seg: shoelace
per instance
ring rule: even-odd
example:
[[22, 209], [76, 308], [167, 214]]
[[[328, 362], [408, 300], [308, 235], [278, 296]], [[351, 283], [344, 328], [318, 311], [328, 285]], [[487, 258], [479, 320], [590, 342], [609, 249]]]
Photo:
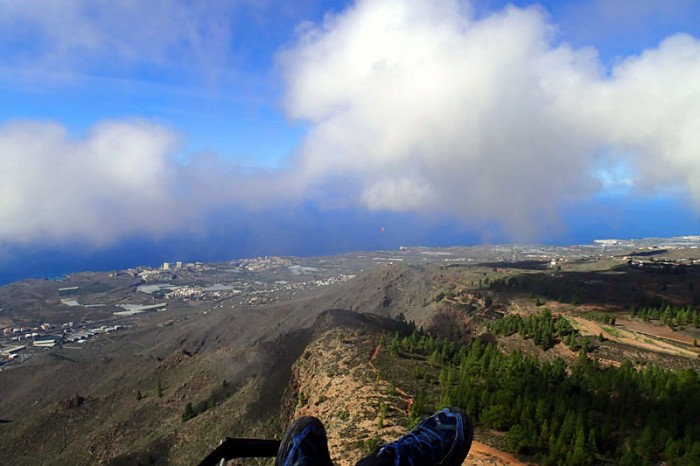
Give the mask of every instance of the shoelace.
[[433, 462], [441, 460], [440, 455], [442, 452], [440, 448], [436, 449], [435, 441], [440, 445], [444, 438], [436, 432], [428, 428], [423, 427], [419, 429], [419, 433], [410, 432], [398, 441], [388, 445], [384, 448], [391, 448], [394, 452], [395, 462], [395, 466], [401, 466], [400, 460], [407, 461], [409, 465], [414, 466], [414, 459], [422, 459], [420, 464], [424, 464], [426, 453], [430, 455], [430, 461]]

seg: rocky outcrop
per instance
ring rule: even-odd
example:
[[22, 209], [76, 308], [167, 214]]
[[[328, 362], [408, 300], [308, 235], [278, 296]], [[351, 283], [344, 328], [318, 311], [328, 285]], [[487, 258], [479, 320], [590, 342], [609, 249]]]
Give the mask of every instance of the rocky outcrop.
[[363, 333], [361, 329], [350, 332], [346, 328], [327, 331], [312, 342], [298, 361], [294, 364], [287, 399], [288, 404], [292, 405], [288, 421], [304, 415], [314, 416], [320, 419], [326, 427], [331, 455], [337, 466], [352, 466], [374, 447], [392, 440], [406, 432], [406, 403], [400, 395], [390, 392], [391, 388], [387, 382], [378, 379], [376, 371], [370, 364], [370, 358], [376, 346], [377, 338]]

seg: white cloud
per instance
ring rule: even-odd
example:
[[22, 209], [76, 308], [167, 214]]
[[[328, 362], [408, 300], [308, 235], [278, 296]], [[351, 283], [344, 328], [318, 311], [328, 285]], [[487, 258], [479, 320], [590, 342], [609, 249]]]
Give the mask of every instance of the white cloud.
[[696, 206], [700, 207], [700, 113], [700, 41], [685, 34], [678, 34], [663, 41], [658, 48], [646, 51], [639, 56], [626, 59], [616, 66], [610, 79], [600, 81], [591, 86], [588, 100], [592, 127], [597, 122], [599, 132], [612, 144], [632, 154], [632, 163], [640, 171], [638, 185], [648, 189], [682, 187], [691, 194]]
[[[178, 161], [179, 136], [165, 127], [144, 121], [104, 121], [80, 138], [69, 137], [63, 127], [50, 123], [14, 122], [0, 127], [0, 242], [65, 241], [78, 237], [95, 244], [105, 244], [131, 234], [161, 235], [183, 228], [193, 228], [214, 208], [259, 209], [311, 199], [329, 208], [353, 206], [375, 210], [408, 211], [451, 216], [474, 228], [498, 223], [516, 239], [535, 239], [548, 229], [558, 228], [558, 213], [564, 203], [585, 199], [624, 180], [625, 190], [667, 190], [670, 184], [689, 193], [700, 208], [700, 41], [687, 35], [672, 36], [655, 48], [624, 60], [607, 73], [593, 49], [575, 49], [557, 41], [556, 30], [541, 10], [511, 8], [474, 20], [467, 5], [455, 0], [362, 0], [318, 25], [306, 24], [280, 59], [287, 90], [285, 104], [289, 117], [310, 122], [309, 134], [281, 172], [250, 173], [211, 154], [198, 154], [185, 162]], [[90, 46], [88, 32], [80, 37]]]
[[371, 209], [442, 211], [478, 224], [495, 218], [504, 222], [508, 228], [529, 235], [534, 233], [533, 212], [554, 212], [562, 199], [584, 197], [597, 189], [595, 179], [580, 175], [591, 169], [587, 153], [595, 146], [579, 134], [578, 121], [559, 107], [559, 96], [564, 86], [574, 86], [598, 71], [593, 53], [550, 47], [550, 28], [537, 9], [513, 9], [473, 22], [457, 2], [387, 1], [360, 1], [354, 9], [304, 33], [297, 46], [283, 57], [289, 82], [288, 110], [291, 116], [312, 120], [315, 125], [301, 150], [300, 171], [310, 179], [345, 171], [361, 181], [360, 203]]
[[556, 41], [555, 30], [541, 10], [510, 8], [475, 21], [462, 3], [451, 0], [360, 0], [351, 8], [319, 25], [304, 25], [297, 43], [281, 56], [288, 84], [286, 107], [290, 116], [314, 123], [298, 157], [298, 175], [308, 182], [343, 176], [356, 180], [359, 192], [354, 201], [367, 208], [448, 213], [476, 226], [496, 219], [517, 239], [531, 238], [556, 225], [557, 211], [564, 202], [587, 198], [601, 189], [599, 150], [612, 148], [631, 156], [627, 162], [641, 177], [636, 183], [657, 188], [666, 182], [682, 183], [700, 204], [700, 160], [700, 91], [700, 47], [696, 39], [683, 35], [670, 38], [657, 48], [622, 62], [607, 77], [593, 49], [573, 49]]
[[182, 157], [183, 136], [160, 124], [138, 120], [106, 120], [94, 125], [85, 135], [71, 136], [61, 124], [49, 122], [16, 121], [0, 125], [0, 244], [63, 243], [78, 241], [94, 247], [108, 246], [131, 235], [145, 235], [156, 238], [175, 232], [199, 233], [213, 226], [208, 214], [234, 209], [239, 215], [252, 210], [293, 203], [300, 200], [298, 193], [302, 191], [288, 172], [274, 173], [241, 168], [211, 153], [198, 153]]
[[83, 140], [70, 139], [60, 125], [49, 123], [14, 122], [0, 127], [0, 242], [21, 243], [41, 240], [58, 241], [81, 239], [96, 244], [105, 244], [132, 233], [162, 234], [182, 226], [191, 215], [188, 203], [181, 210], [175, 184], [178, 177], [173, 159], [174, 150], [177, 146], [177, 136], [165, 129], [143, 121], [125, 122], [101, 122]]

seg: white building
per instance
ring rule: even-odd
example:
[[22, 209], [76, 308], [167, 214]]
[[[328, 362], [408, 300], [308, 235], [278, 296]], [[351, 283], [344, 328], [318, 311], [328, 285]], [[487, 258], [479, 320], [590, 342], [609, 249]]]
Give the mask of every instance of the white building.
[[3, 348], [0, 351], [1, 354], [7, 355], [11, 355], [16, 354], [20, 351], [26, 348], [26, 346], [24, 345], [14, 345], [16, 346], [11, 346]]
[[33, 346], [38, 347], [55, 347], [59, 343], [60, 339], [56, 337], [50, 336], [45, 336], [41, 337], [37, 337], [33, 342]]

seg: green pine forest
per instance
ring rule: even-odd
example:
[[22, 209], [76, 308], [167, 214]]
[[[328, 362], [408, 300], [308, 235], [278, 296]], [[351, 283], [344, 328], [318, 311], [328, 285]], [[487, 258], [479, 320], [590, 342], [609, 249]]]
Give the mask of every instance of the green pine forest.
[[392, 358], [400, 358], [407, 363], [391, 367], [413, 367], [410, 376], [399, 377], [387, 367], [382, 373], [392, 384], [408, 386], [410, 378], [415, 390], [409, 421], [414, 424], [423, 416], [442, 406], [454, 405], [465, 409], [477, 426], [504, 432], [505, 445], [509, 450], [542, 464], [590, 465], [608, 462], [613, 464], [632, 465], [654, 464], [662, 461], [676, 465], [700, 465], [700, 375], [692, 369], [672, 371], [650, 364], [636, 368], [628, 360], [619, 367], [603, 367], [589, 351], [589, 340], [579, 335], [563, 317], [555, 317], [547, 309], [525, 318], [513, 314], [490, 326], [491, 333], [506, 335], [517, 333], [546, 350], [558, 341], [565, 341], [579, 351], [576, 363], [570, 367], [559, 357], [549, 363], [518, 351], [503, 355], [493, 343], [477, 339], [468, 346], [426, 335], [415, 329], [411, 335], [396, 335], [381, 341]]

